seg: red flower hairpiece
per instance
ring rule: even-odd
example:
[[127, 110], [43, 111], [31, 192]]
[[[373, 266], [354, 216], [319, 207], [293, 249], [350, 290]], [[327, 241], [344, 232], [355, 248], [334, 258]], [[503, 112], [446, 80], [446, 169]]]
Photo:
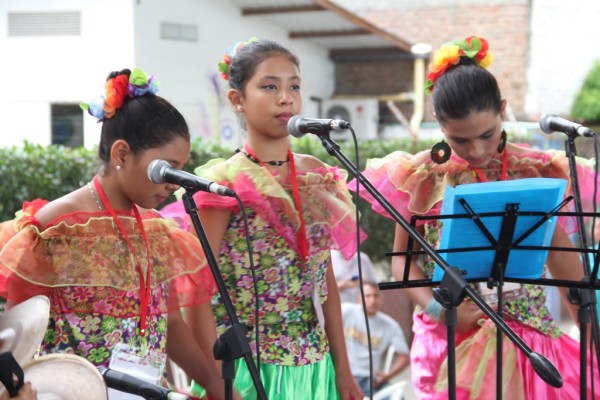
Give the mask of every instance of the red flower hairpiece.
[[142, 96], [149, 94], [154, 96], [158, 91], [158, 84], [152, 74], [149, 78], [140, 68], [135, 68], [131, 72], [129, 76], [122, 74], [108, 80], [105, 85], [106, 95], [94, 99], [88, 103], [80, 103], [81, 108], [102, 121], [107, 118], [113, 117], [117, 110], [121, 108], [128, 97], [131, 98]]
[[434, 60], [429, 66], [430, 71], [426, 77], [425, 88], [426, 92], [432, 93], [434, 88], [435, 83], [439, 77], [449, 69], [459, 63], [461, 57], [466, 57], [473, 60], [479, 66], [487, 69], [491, 64], [493, 60], [492, 54], [488, 51], [489, 45], [486, 39], [476, 36], [472, 36], [465, 39], [446, 43], [435, 53]]

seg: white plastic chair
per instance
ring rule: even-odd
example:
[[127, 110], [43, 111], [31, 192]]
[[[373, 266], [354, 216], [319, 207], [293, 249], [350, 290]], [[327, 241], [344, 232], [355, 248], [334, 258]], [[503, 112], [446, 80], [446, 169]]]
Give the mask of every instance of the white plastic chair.
[[170, 366], [173, 382], [178, 392], [183, 393], [188, 393], [190, 389], [191, 384], [190, 380], [184, 370], [179, 367], [176, 363], [169, 359]]
[[395, 347], [392, 345], [390, 345], [387, 350], [386, 353], [385, 358], [383, 362], [382, 369], [383, 372], [389, 372], [393, 362], [395, 354]]
[[[405, 388], [407, 381], [401, 380], [392, 383], [388, 386], [380, 390], [373, 395], [372, 400], [381, 400], [385, 399], [394, 400], [402, 400]], [[382, 371], [387, 372], [389, 371], [393, 362], [395, 354], [395, 348], [392, 344], [387, 349], [385, 357], [383, 361]], [[363, 400], [370, 400], [370, 396], [366, 396]]]

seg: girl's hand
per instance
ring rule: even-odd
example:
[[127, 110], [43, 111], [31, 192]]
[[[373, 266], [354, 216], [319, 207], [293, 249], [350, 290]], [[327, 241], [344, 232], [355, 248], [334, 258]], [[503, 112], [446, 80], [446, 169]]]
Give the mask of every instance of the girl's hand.
[[[37, 389], [33, 388], [31, 382], [25, 382], [15, 397], [10, 398], [10, 399], [21, 400], [37, 400]], [[9, 395], [6, 390], [0, 397], [1, 400], [9, 399]]]
[[339, 395], [341, 400], [361, 400], [364, 398], [364, 394], [358, 385], [353, 377], [349, 374], [344, 374], [344, 376], [338, 375], [336, 371], [336, 384]]

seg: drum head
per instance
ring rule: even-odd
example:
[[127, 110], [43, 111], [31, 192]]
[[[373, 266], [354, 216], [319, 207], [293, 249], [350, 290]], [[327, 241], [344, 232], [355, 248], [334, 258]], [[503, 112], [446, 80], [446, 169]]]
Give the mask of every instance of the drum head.
[[95, 366], [84, 358], [70, 354], [48, 354], [31, 361], [23, 367], [25, 380], [31, 382], [33, 387], [37, 390], [37, 400], [107, 400], [107, 390], [102, 376]]
[[29, 361], [36, 352], [42, 341], [46, 332], [49, 319], [50, 303], [46, 296], [36, 296], [16, 305], [0, 316], [0, 352], [5, 352], [10, 351], [13, 355], [15, 359], [21, 366]]

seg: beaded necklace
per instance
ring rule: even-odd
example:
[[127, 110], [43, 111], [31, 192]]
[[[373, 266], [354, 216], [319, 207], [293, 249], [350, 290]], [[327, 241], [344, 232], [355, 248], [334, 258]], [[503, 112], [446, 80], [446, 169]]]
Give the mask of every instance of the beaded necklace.
[[286, 163], [290, 162], [289, 154], [287, 159], [285, 160], [278, 160], [262, 161], [257, 158], [247, 147], [248, 146], [244, 146], [244, 150], [240, 149], [236, 149], [236, 153], [240, 152], [246, 156], [249, 159], [256, 164], [266, 164], [274, 166], [281, 166]]

